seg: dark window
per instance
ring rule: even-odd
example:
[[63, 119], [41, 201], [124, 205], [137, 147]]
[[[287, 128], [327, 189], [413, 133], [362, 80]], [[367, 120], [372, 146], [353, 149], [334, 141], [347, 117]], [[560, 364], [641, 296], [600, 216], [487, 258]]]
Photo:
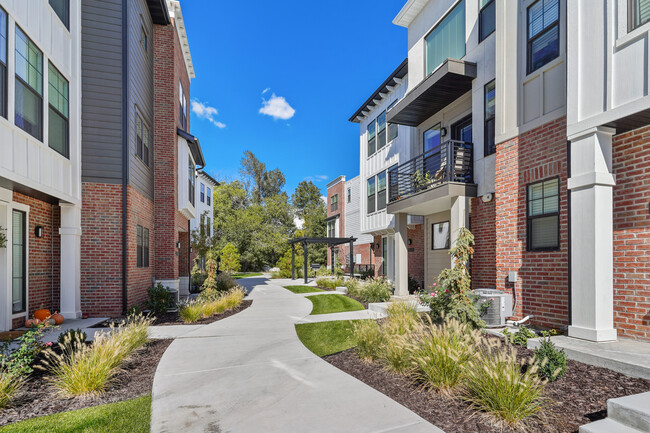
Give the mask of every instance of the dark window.
[[143, 227], [137, 224], [136, 247], [136, 255], [137, 267], [141, 268], [144, 267], [149, 267], [149, 229]]
[[373, 177], [367, 180], [367, 213], [369, 214], [375, 212], [376, 197], [375, 182], [375, 177]]
[[210, 217], [206, 217], [207, 223], [207, 235], [210, 236], [212, 235], [212, 226], [211, 219]]
[[143, 266], [145, 267], [149, 267], [149, 229], [145, 228], [143, 228]]
[[377, 175], [377, 210], [381, 210], [386, 208], [387, 196], [386, 198], [387, 187], [386, 176], [386, 172], [382, 172]]
[[330, 198], [331, 207], [331, 211], [337, 211], [338, 209], [338, 195], [335, 195]]
[[48, 95], [49, 99], [49, 110], [48, 143], [49, 147], [53, 149], [65, 157], [69, 156], [69, 83], [50, 62], [49, 64], [49, 73], [48, 77], [49, 87]]
[[388, 251], [388, 244], [387, 237], [382, 237], [382, 275], [385, 276], [387, 275], [387, 271]]
[[15, 79], [16, 83], [15, 94], [15, 124], [38, 140], [42, 140], [43, 128], [43, 54], [36, 46], [17, 26], [15, 43], [16, 49], [15, 62], [16, 74]]
[[205, 202], [205, 187], [203, 183], [200, 183], [200, 200], [202, 203]]
[[560, 47], [559, 44], [559, 19], [560, 15], [559, 0], [539, 0], [529, 6], [527, 12], [527, 36], [528, 40], [527, 57], [527, 72], [530, 74], [559, 56]]
[[650, 21], [650, 0], [628, 0], [628, 31], [631, 31], [644, 24]]
[[527, 190], [527, 217], [528, 221], [527, 230], [527, 236], [528, 250], [554, 250], [559, 248], [559, 178], [552, 179], [539, 182], [528, 185]]
[[8, 25], [6, 12], [0, 7], [0, 117], [7, 118], [7, 44], [7, 27]]
[[389, 201], [395, 200], [399, 195], [398, 189], [399, 185], [398, 172], [398, 163], [388, 169], [388, 185]]
[[351, 188], [348, 188], [347, 191], [347, 203], [351, 203]]
[[56, 14], [63, 23], [68, 30], [69, 28], [69, 0], [49, 0], [50, 5]]
[[369, 156], [375, 153], [376, 147], [376, 141], [375, 143], [376, 135], [376, 120], [374, 120], [368, 125], [367, 129], [368, 151], [368, 156]]
[[136, 114], [136, 152], [138, 156], [147, 166], [149, 165], [150, 145], [150, 130], [144, 122], [139, 114]]
[[27, 287], [26, 282], [27, 257], [26, 252], [26, 213], [17, 210], [13, 210], [12, 215], [12, 247], [11, 251], [12, 257], [12, 314], [20, 313], [26, 310]]
[[[389, 143], [393, 140], [398, 137], [398, 124], [390, 123], [388, 123], [388, 141]], [[391, 108], [396, 105], [398, 101], [397, 100], [392, 103], [391, 103], [387, 109], [387, 113]]]
[[194, 207], [195, 203], [195, 185], [196, 179], [195, 166], [194, 162], [191, 157], [188, 157], [188, 186], [189, 200]]
[[331, 220], [327, 222], [327, 236], [331, 238], [334, 237], [336, 237], [336, 220]]
[[148, 35], [144, 27], [141, 27], [141, 45], [144, 51], [147, 52], [148, 52]]
[[479, 42], [481, 42], [494, 32], [495, 28], [495, 8], [496, 0], [480, 0], [480, 4], [479, 29]]
[[181, 127], [185, 130], [187, 130], [187, 102], [183, 87], [181, 82], [179, 79], [179, 118]]
[[450, 245], [450, 238], [449, 221], [432, 224], [432, 238], [431, 249], [436, 250], [449, 249]]
[[496, 152], [495, 139], [495, 81], [493, 80], [484, 87], [484, 120], [485, 124], [484, 133], [484, 141], [485, 145], [484, 152], [485, 156], [492, 154]]
[[377, 150], [383, 148], [386, 144], [386, 110], [377, 117], [377, 144], [376, 146]]
[[209, 187], [207, 187], [206, 205], [211, 206], [211, 188]]
[[136, 231], [136, 262], [137, 267], [143, 267], [143, 227], [137, 224]]

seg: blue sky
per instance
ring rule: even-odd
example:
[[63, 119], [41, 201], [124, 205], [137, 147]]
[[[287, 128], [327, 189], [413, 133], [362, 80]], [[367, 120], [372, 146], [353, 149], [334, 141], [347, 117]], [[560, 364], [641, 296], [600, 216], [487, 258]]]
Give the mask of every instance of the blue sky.
[[298, 0], [256, 0], [244, 2], [219, 0], [180, 0], [196, 75], [190, 87], [194, 111], [191, 115], [191, 132], [200, 139], [207, 164], [206, 170], [220, 181], [237, 179], [241, 156], [245, 150], [250, 150], [271, 169], [280, 168], [287, 178], [286, 191], [291, 194], [300, 180], [311, 179], [324, 191], [326, 183], [340, 174], [353, 177], [359, 173], [359, 126], [347, 120], [407, 55], [407, 30], [391, 23], [406, 0], [357, 0], [321, 2]]

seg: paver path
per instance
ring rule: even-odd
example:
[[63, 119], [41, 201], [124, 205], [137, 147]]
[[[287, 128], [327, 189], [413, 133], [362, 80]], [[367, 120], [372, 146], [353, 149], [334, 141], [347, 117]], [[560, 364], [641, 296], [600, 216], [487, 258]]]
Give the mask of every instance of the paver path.
[[314, 355], [302, 345], [295, 333], [294, 324], [309, 314], [312, 306], [310, 301], [262, 278], [248, 278], [239, 281], [250, 290], [251, 307], [227, 319], [204, 326], [177, 339], [169, 346], [158, 367], [153, 384], [152, 432], [184, 432], [257, 433], [274, 432], [291, 433], [312, 432], [316, 433], [343, 432], [347, 433], [382, 432], [416, 433], [441, 431], [414, 413], [370, 387], [341, 371]]

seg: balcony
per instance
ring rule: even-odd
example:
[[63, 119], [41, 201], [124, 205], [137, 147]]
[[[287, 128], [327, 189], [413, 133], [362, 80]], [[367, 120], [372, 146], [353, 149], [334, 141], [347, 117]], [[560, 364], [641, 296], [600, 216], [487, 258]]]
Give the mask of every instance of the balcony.
[[408, 213], [412, 215], [426, 215], [449, 209], [453, 198], [459, 196], [476, 196], [476, 186], [473, 180], [473, 143], [454, 140], [449, 140], [436, 147], [406, 162], [402, 163], [395, 169], [389, 172], [389, 198], [388, 213]]

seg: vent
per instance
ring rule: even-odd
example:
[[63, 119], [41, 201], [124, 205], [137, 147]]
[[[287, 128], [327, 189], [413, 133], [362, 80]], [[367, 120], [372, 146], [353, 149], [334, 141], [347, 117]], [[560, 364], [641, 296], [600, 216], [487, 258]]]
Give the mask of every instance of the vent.
[[495, 289], [476, 289], [475, 293], [479, 294], [478, 305], [489, 302], [489, 306], [486, 311], [482, 314], [481, 318], [486, 322], [486, 326], [491, 327], [498, 327], [505, 326], [506, 322], [506, 318], [512, 316], [513, 300], [512, 295]]

